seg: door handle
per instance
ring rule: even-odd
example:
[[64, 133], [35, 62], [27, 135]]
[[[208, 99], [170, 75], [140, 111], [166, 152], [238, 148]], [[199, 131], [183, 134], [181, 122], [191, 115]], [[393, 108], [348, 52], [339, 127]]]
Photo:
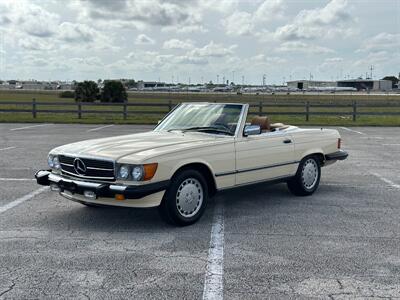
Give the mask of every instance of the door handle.
[[288, 144], [292, 142], [291, 139], [285, 139], [283, 142], [283, 143]]

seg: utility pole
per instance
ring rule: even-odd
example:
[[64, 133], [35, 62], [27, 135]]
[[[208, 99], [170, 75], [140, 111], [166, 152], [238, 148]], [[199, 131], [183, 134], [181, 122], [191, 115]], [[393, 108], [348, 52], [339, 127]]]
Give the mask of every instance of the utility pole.
[[265, 87], [266, 83], [266, 74], [263, 74], [263, 87]]
[[242, 75], [242, 85], [244, 85], [244, 75]]
[[219, 84], [219, 75], [217, 73], [217, 84]]
[[235, 80], [235, 71], [232, 71], [232, 81], [234, 84]]

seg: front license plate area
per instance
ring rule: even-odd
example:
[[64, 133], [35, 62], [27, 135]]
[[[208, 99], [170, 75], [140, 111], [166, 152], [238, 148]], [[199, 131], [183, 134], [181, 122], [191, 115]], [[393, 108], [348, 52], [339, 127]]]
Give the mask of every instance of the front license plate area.
[[61, 190], [65, 191], [66, 190], [72, 193], [75, 193], [77, 191], [77, 187], [75, 183], [71, 182], [60, 181], [58, 184]]

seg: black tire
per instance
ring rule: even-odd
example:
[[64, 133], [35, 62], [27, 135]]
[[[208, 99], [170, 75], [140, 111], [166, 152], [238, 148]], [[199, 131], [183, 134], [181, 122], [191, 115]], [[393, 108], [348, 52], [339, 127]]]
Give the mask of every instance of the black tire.
[[[321, 171], [320, 160], [315, 156], [308, 156], [303, 158], [299, 165], [298, 169], [295, 176], [286, 183], [290, 192], [297, 196], [307, 196], [311, 195], [315, 192], [319, 185], [321, 175]], [[305, 172], [311, 172], [310, 179], [308, 182], [305, 178]], [[317, 173], [313, 178], [313, 169]]]
[[[174, 225], [183, 226], [191, 225], [200, 219], [206, 207], [208, 200], [208, 188], [207, 183], [202, 174], [196, 170], [186, 169], [173, 176], [169, 187], [166, 191], [160, 206], [159, 207], [159, 211], [162, 218], [167, 222]], [[194, 205], [193, 211], [185, 211], [183, 206], [190, 206]], [[200, 195], [202, 195], [201, 199], [200, 201]], [[186, 197], [186, 199], [181, 199]]]

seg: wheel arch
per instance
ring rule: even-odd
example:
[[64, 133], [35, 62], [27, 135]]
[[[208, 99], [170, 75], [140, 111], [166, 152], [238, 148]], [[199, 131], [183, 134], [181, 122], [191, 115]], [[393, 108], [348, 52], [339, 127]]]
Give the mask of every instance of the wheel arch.
[[303, 153], [301, 160], [302, 160], [307, 157], [314, 156], [318, 158], [321, 165], [322, 167], [324, 164], [325, 160], [325, 156], [323, 151], [321, 150], [323, 149], [314, 148], [316, 149], [310, 149]]
[[191, 162], [187, 162], [183, 163], [174, 169], [172, 173], [171, 178], [183, 170], [192, 169], [196, 170], [202, 174], [207, 183], [208, 188], [208, 192], [211, 198], [217, 191], [217, 187], [215, 178], [211, 168], [207, 163], [198, 161], [193, 161]]

